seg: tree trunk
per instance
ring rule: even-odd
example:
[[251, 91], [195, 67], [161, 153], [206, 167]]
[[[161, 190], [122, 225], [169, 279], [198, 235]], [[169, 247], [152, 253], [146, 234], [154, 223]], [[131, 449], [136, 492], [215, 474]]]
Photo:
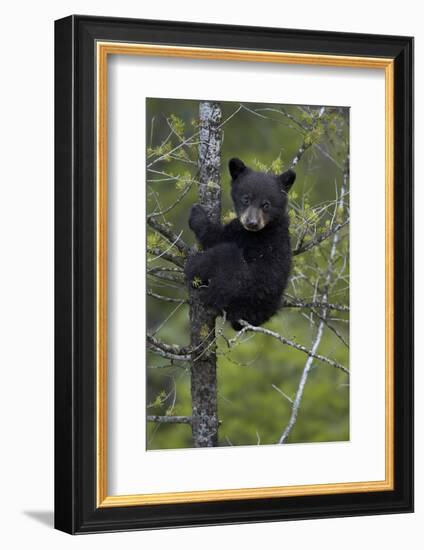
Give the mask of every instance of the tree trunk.
[[[190, 311], [191, 345], [195, 352], [191, 367], [192, 423], [193, 442], [195, 447], [212, 447], [218, 445], [217, 381], [216, 365], [215, 322], [216, 318], [215, 313], [204, 307], [199, 298], [199, 292], [195, 289], [190, 289]], [[206, 210], [211, 221], [220, 223], [221, 209], [220, 163], [221, 141], [221, 131], [219, 127], [221, 120], [221, 109], [219, 103], [203, 101], [199, 106], [200, 132], [199, 157], [199, 202]]]

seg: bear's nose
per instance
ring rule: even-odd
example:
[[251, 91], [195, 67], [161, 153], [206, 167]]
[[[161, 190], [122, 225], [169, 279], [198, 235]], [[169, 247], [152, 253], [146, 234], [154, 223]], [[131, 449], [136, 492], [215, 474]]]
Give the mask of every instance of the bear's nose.
[[248, 220], [246, 224], [247, 228], [253, 230], [257, 230], [259, 226], [258, 225], [257, 221], [253, 220]]

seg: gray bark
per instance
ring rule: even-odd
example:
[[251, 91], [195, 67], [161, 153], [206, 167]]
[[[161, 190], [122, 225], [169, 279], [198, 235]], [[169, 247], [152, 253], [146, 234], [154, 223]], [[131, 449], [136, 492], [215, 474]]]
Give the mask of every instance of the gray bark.
[[[192, 424], [193, 443], [195, 447], [212, 447], [218, 444], [217, 380], [216, 367], [215, 323], [216, 314], [204, 307], [199, 298], [199, 292], [195, 289], [190, 289], [190, 306], [191, 347], [193, 351], [193, 357], [191, 364]], [[199, 108], [200, 133], [199, 156], [199, 202], [205, 208], [211, 221], [219, 223], [221, 214], [221, 188], [220, 183], [221, 141], [221, 109], [218, 103], [205, 101], [200, 103]]]

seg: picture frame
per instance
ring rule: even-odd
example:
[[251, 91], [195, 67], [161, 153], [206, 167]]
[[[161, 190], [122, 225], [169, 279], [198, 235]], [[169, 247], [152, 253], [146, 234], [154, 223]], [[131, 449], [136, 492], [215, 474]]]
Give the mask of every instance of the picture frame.
[[[208, 525], [409, 512], [413, 511], [413, 38], [407, 37], [126, 19], [74, 15], [55, 22], [55, 528], [73, 534], [186, 526]], [[107, 246], [107, 177], [108, 59], [115, 54], [121, 55], [240, 62], [326, 67], [370, 68], [385, 71], [385, 198], [385, 274], [385, 479], [375, 481], [222, 489], [169, 493], [109, 495], [107, 481]]]

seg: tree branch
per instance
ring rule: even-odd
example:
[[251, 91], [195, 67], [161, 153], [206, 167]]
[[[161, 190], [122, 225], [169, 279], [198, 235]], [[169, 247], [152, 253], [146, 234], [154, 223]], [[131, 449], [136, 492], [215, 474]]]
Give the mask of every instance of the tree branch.
[[148, 218], [147, 222], [149, 226], [164, 237], [169, 243], [174, 245], [184, 256], [187, 256], [191, 250], [189, 246], [180, 236], [173, 232], [170, 227], [159, 222], [154, 218]]
[[159, 271], [156, 270], [152, 272], [148, 270], [147, 273], [151, 276], [161, 280], [164, 281], [170, 282], [180, 286], [184, 286], [185, 282], [183, 276], [179, 276], [179, 273], [173, 275], [165, 272], [163, 270]]
[[231, 345], [242, 335], [247, 332], [253, 332], [265, 334], [278, 340], [282, 343], [290, 346], [306, 354], [310, 357], [317, 359], [334, 367], [341, 370], [347, 374], [349, 374], [349, 370], [345, 367], [336, 361], [315, 353], [313, 350], [310, 350], [304, 346], [292, 341], [277, 333], [263, 327], [254, 326], [241, 319], [239, 322], [243, 327], [230, 342]]
[[178, 423], [185, 424], [191, 424], [192, 420], [192, 416], [168, 416], [152, 415], [148, 415], [147, 417], [147, 421], [152, 422], [167, 424], [174, 424]]
[[279, 444], [284, 444], [286, 441], [292, 429], [296, 422], [301, 400], [306, 382], [311, 368], [316, 351], [321, 341], [324, 325], [324, 320], [321, 320], [312, 347], [310, 354], [303, 370], [301, 378], [295, 398], [293, 402], [292, 412], [288, 423], [284, 431], [279, 440]]
[[[294, 401], [289, 421], [279, 440], [279, 444], [284, 444], [289, 436], [296, 422], [305, 387], [312, 365], [312, 358], [316, 353], [322, 338], [324, 327], [327, 321], [328, 309], [323, 309], [315, 338], [312, 347], [311, 352], [305, 364]], [[333, 238], [327, 267], [327, 271], [322, 299], [325, 304], [328, 300], [328, 296], [333, 272], [336, 253], [339, 236], [339, 232], [333, 232]], [[339, 209], [344, 210], [344, 197], [347, 186], [348, 172], [348, 165], [346, 162], [346, 168], [343, 177], [340, 197], [338, 201]], [[344, 367], [343, 370], [348, 371]]]
[[311, 249], [339, 231], [349, 223], [349, 218], [341, 223], [335, 225], [326, 231], [318, 235], [317, 237], [303, 245], [294, 249], [292, 252], [293, 256], [303, 253]]
[[281, 307], [292, 308], [305, 308], [309, 309], [316, 308], [321, 308], [343, 312], [350, 312], [350, 307], [342, 304], [326, 303], [319, 301], [306, 302], [298, 299], [285, 296], [282, 302]]
[[147, 292], [147, 295], [166, 302], [183, 303], [187, 303], [188, 301], [184, 299], [177, 298], [165, 296], [158, 294], [154, 292], [149, 289], [147, 289], [146, 294]]
[[155, 275], [159, 273], [173, 273], [177, 275], [182, 274], [183, 272], [182, 268], [178, 267], [156, 266], [158, 267], [150, 267], [146, 270], [148, 274]]
[[[172, 149], [152, 161], [147, 165], [147, 169], [151, 169], [151, 166], [160, 161], [171, 155], [176, 151], [185, 145], [189, 144], [193, 138], [194, 138], [199, 135], [200, 131], [198, 131], [180, 143]], [[162, 145], [162, 146], [168, 141], [169, 137], [173, 135], [172, 131], [165, 141]]]
[[147, 252], [153, 255], [157, 258], [163, 257], [166, 260], [173, 263], [179, 267], [184, 267], [184, 260], [183, 258], [162, 250], [158, 248], [154, 247], [156, 248], [147, 248]]
[[[319, 120], [325, 112], [325, 107], [322, 107], [314, 120], [312, 127], [307, 129], [308, 133], [304, 138], [303, 142], [298, 151], [290, 163], [289, 168], [292, 169], [296, 166], [304, 154], [314, 143], [309, 134], [311, 132], [315, 129], [317, 125]], [[287, 117], [291, 120], [295, 120], [294, 117]], [[284, 110], [283, 114], [286, 116], [288, 115]]]
[[195, 180], [191, 179], [189, 182], [181, 192], [178, 197], [172, 204], [160, 211], [151, 213], [152, 214], [148, 214], [147, 218], [148, 220], [153, 218], [156, 217], [164, 215], [171, 211], [174, 207], [178, 205], [188, 193], [190, 190]]
[[185, 361], [190, 361], [192, 357], [190, 348], [167, 344], [158, 340], [153, 336], [147, 333], [147, 345], [150, 350], [155, 353], [161, 356], [172, 360]]

